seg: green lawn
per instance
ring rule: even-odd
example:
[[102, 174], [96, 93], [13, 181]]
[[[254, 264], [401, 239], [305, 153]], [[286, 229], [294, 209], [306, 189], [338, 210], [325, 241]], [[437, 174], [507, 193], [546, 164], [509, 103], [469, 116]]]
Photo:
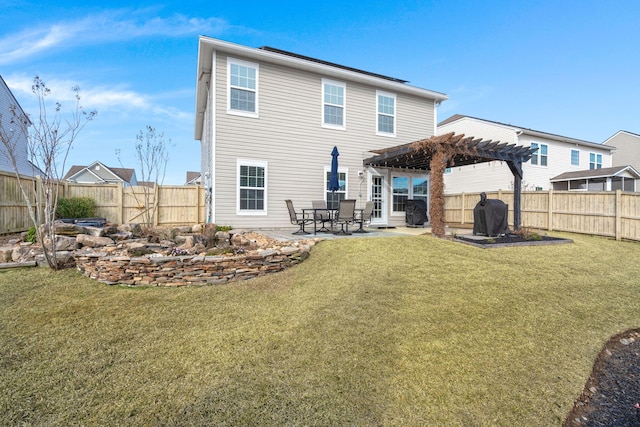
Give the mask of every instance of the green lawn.
[[86, 279], [74, 271], [51, 272], [47, 269], [0, 270], [0, 425], [325, 425], [558, 426], [585, 384], [597, 352], [610, 335], [640, 325], [640, 244], [571, 234], [574, 244], [485, 250], [429, 236], [345, 239], [322, 242], [312, 250], [311, 257], [299, 266], [271, 276], [230, 285], [173, 289], [111, 287]]

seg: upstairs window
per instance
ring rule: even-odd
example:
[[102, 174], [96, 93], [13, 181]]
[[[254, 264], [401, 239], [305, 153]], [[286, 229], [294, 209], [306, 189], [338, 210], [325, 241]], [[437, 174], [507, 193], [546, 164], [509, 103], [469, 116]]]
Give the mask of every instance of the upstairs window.
[[580, 162], [579, 161], [579, 150], [572, 149], [571, 152], [571, 165], [574, 166], [579, 166]]
[[345, 129], [345, 97], [346, 87], [344, 83], [324, 79], [322, 80], [323, 92], [322, 126], [327, 127], [341, 129]]
[[593, 170], [594, 169], [598, 169], [602, 168], [602, 154], [594, 153], [590, 153], [590, 156], [589, 169]]
[[531, 165], [548, 166], [548, 148], [547, 144], [531, 143], [531, 148], [537, 148], [538, 150], [532, 155], [531, 160]]
[[256, 64], [229, 58], [228, 67], [229, 84], [228, 109], [230, 113], [257, 117], [258, 113], [257, 90], [258, 92], [258, 65]]
[[377, 92], [377, 133], [381, 135], [391, 136], [395, 136], [395, 114], [396, 96], [393, 94], [382, 92]]

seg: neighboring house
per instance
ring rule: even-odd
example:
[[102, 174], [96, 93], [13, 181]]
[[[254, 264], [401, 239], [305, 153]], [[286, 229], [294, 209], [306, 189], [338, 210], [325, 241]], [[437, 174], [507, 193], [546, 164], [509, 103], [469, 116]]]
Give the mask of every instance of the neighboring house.
[[[498, 122], [457, 114], [439, 123], [437, 133], [440, 135], [452, 132], [459, 134], [521, 146], [528, 146], [539, 149], [529, 161], [523, 164], [523, 191], [554, 189], [553, 179], [557, 179], [565, 172], [583, 172], [594, 169], [608, 168], [612, 166], [612, 152], [615, 148], [609, 146]], [[445, 192], [451, 194], [466, 192], [475, 192], [505, 190], [513, 190], [513, 179], [506, 164], [500, 160], [487, 163], [453, 168], [448, 169], [444, 176]]]
[[[0, 114], [2, 138], [11, 146], [14, 153], [17, 168], [19, 173], [25, 175], [32, 176], [39, 173], [37, 169], [33, 167], [29, 161], [28, 150], [28, 137], [24, 132], [24, 128], [11, 123], [13, 116], [11, 109], [15, 108], [16, 115], [27, 118], [25, 113], [1, 76], [0, 77]], [[15, 169], [10, 159], [10, 156], [4, 144], [0, 142], [0, 171], [15, 173]]]
[[550, 179], [554, 190], [575, 191], [612, 191], [619, 190], [631, 192], [636, 192], [636, 182], [640, 177], [640, 173], [630, 165], [619, 166], [581, 171], [566, 172]]
[[119, 183], [125, 186], [132, 186], [139, 185], [137, 181], [134, 169], [124, 168], [114, 168], [108, 167], [97, 161], [88, 166], [72, 166], [62, 180], [78, 183]]
[[630, 132], [621, 130], [606, 140], [603, 144], [609, 146], [615, 147], [612, 163], [613, 166], [623, 166], [630, 165], [637, 170], [640, 171], [640, 135]]
[[[371, 150], [377, 150], [434, 136], [436, 126], [436, 107], [448, 97], [441, 93], [408, 85], [405, 81], [267, 47], [253, 48], [200, 36], [197, 74], [195, 139], [201, 141], [201, 168], [207, 203], [207, 221], [239, 228], [277, 228], [291, 226], [285, 200], [291, 199], [297, 211], [312, 207], [312, 200], [325, 200], [329, 206], [337, 206], [339, 199], [357, 199], [357, 207], [363, 208], [367, 200], [376, 201], [372, 225], [404, 225], [406, 200], [412, 198], [428, 199], [428, 175], [423, 171], [364, 168], [363, 160], [372, 156]], [[332, 150], [335, 145], [339, 152], [339, 189], [335, 193], [328, 190]]]
[[201, 172], [187, 171], [186, 176], [186, 181], [185, 185], [201, 185]]

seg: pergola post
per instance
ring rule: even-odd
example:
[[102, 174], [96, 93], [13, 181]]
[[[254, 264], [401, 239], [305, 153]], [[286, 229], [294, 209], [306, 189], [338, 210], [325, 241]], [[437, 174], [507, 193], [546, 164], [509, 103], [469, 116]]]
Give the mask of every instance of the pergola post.
[[507, 163], [510, 169], [514, 176], [514, 196], [513, 207], [514, 211], [513, 216], [514, 221], [513, 222], [514, 231], [520, 230], [521, 220], [521, 198], [522, 176], [522, 162], [518, 162], [508, 161]]

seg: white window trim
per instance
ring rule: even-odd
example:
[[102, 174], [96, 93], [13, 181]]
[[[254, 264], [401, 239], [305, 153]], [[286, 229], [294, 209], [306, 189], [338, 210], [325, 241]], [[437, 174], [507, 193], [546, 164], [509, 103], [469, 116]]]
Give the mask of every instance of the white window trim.
[[[531, 162], [531, 159], [529, 162], [531, 166], [541, 168], [548, 168], [549, 166], [549, 144], [545, 143], [535, 142], [537, 141], [531, 141], [530, 145], [533, 144], [537, 144], [538, 146], [538, 150], [536, 153], [538, 162], [535, 164]], [[541, 165], [542, 150], [542, 146], [546, 146], [547, 148], [547, 155], [546, 153], [547, 164], [545, 165]]]
[[[227, 113], [233, 115], [255, 118], [259, 118], [259, 64], [229, 57], [227, 59]], [[256, 71], [256, 86], [254, 91], [255, 93], [255, 112], [251, 112], [231, 109], [231, 65], [234, 64], [250, 68], [254, 68]], [[251, 90], [246, 88], [238, 87], [239, 89], [246, 90]]]
[[[328, 79], [323, 78], [321, 82], [321, 126], [324, 128], [342, 130], [346, 130], [347, 112], [346, 103], [347, 105], [347, 96], [346, 83]], [[343, 88], [343, 105], [341, 106], [343, 109], [343, 124], [339, 125], [329, 124], [325, 123], [325, 105], [332, 105], [339, 106], [336, 104], [331, 104], [325, 103], [324, 96], [325, 98], [325, 93], [324, 88], [325, 84], [341, 87]]]
[[[581, 154], [580, 150], [576, 149], [571, 149], [570, 152], [570, 166], [575, 168], [579, 168], [580, 166], [580, 154]], [[578, 153], [578, 164], [573, 164], [573, 157], [572, 155], [574, 151]]]
[[[344, 191], [346, 200], [348, 198], [349, 190], [348, 192], [349, 186], [349, 179], [348, 169], [340, 167], [338, 169], [338, 173], [345, 173], [345, 189]], [[326, 182], [326, 178], [327, 174], [331, 171], [331, 166], [324, 166], [323, 181], [323, 197], [326, 202], [327, 194], [328, 190]]]
[[[376, 135], [395, 138], [396, 137], [397, 121], [397, 98], [396, 94], [388, 92], [376, 90], [376, 95]], [[394, 102], [394, 114], [392, 115], [393, 119], [393, 133], [379, 131], [379, 117], [381, 113], [379, 111], [379, 96], [383, 96], [393, 98]], [[382, 114], [388, 116], [388, 114]]]
[[600, 156], [600, 168], [602, 168], [603, 167], [604, 157], [602, 153], [594, 152], [590, 152], [589, 155], [589, 168], [591, 171], [591, 155], [593, 154], [595, 158], [595, 163], [594, 161], [595, 168], [593, 169], [600, 169], [597, 167], [598, 163], [598, 156]]
[[[402, 174], [401, 173], [399, 174], [392, 174], [389, 183], [389, 191], [391, 196], [390, 203], [390, 211], [392, 217], [398, 217], [405, 216], [406, 212], [404, 211], [395, 211], [393, 205], [393, 197], [394, 193], [393, 184], [393, 178], [408, 178], [408, 188], [407, 199], [414, 199], [413, 189], [414, 183], [414, 179], [427, 179], [428, 182], [430, 178], [428, 175]], [[427, 196], [427, 200], [430, 200], [430, 195], [428, 191]]]
[[[256, 215], [263, 216], [267, 215], [268, 197], [268, 162], [266, 161], [239, 159], [237, 160], [236, 177], [236, 211], [236, 215]], [[240, 210], [240, 184], [239, 180], [240, 176], [240, 170], [241, 166], [255, 166], [264, 168], [264, 210]]]

